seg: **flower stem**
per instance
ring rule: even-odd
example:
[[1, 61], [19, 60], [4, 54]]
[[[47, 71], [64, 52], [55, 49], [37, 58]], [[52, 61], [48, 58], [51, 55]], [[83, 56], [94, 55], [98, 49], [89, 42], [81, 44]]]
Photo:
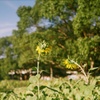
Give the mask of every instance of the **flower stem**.
[[89, 82], [88, 76], [86, 74], [84, 70], [79, 64], [72, 60], [70, 60], [80, 68], [82, 72], [85, 77], [86, 84], [90, 83]]
[[[39, 63], [40, 58], [40, 54], [39, 53], [37, 60], [37, 76], [39, 73], [39, 65], [40, 61]], [[38, 100], [39, 100], [40, 87], [40, 82], [38, 78], [38, 86], [37, 84], [38, 88]]]

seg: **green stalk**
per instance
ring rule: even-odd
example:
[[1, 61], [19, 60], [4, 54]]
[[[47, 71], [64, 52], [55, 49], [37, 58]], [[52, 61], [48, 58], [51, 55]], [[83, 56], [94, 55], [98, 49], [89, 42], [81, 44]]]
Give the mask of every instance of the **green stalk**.
[[40, 61], [39, 63], [40, 59], [40, 55], [39, 53], [37, 60], [37, 74], [39, 74], [39, 65]]
[[70, 60], [80, 68], [82, 72], [85, 77], [85, 81], [87, 85], [89, 82], [88, 76], [86, 74], [84, 70], [79, 64], [72, 60]]
[[[40, 61], [39, 63], [40, 58], [40, 54], [39, 53], [37, 60], [37, 76], [39, 73], [39, 65]], [[38, 86], [37, 84], [38, 90], [38, 100], [39, 100], [40, 87], [40, 82], [38, 78]]]

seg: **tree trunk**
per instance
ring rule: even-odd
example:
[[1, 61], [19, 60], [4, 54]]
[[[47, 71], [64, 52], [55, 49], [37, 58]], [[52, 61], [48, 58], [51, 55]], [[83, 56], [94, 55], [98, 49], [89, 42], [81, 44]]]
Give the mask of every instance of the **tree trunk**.
[[88, 37], [87, 36], [86, 32], [83, 32], [84, 37]]
[[53, 69], [51, 64], [50, 69], [50, 77], [52, 81], [53, 78]]
[[91, 68], [95, 67], [94, 66], [94, 62], [95, 61], [91, 60]]

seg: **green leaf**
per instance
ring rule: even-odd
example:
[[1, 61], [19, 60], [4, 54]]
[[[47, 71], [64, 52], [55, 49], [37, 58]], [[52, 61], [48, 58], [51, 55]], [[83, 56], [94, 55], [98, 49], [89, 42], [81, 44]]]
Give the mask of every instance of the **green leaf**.
[[79, 95], [81, 94], [76, 92], [75, 96], [75, 100], [82, 100], [82, 95]]
[[47, 96], [46, 99], [47, 100], [52, 100], [52, 97]]
[[29, 78], [29, 82], [33, 84], [37, 84], [37, 83], [40, 78], [40, 74], [35, 75], [37, 76], [32, 76]]
[[93, 71], [99, 68], [97, 67], [93, 67], [95, 68], [90, 68], [89, 71]]
[[37, 100], [37, 98], [34, 94], [34, 96], [27, 96], [25, 100]]
[[30, 84], [27, 88], [27, 89], [32, 91], [34, 89], [35, 85], [34, 84]]
[[46, 86], [42, 86], [44, 85], [40, 86], [40, 90], [42, 90], [46, 88]]

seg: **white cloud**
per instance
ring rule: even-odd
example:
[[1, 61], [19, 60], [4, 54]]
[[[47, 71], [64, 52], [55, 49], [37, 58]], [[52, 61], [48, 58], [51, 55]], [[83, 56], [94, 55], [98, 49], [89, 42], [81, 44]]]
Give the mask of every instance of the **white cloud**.
[[12, 34], [12, 30], [17, 29], [17, 28], [14, 24], [10, 23], [5, 23], [1, 25], [0, 26], [0, 37], [10, 36]]
[[0, 33], [3, 34], [7, 32], [11, 32], [13, 28], [12, 27], [8, 27], [6, 28], [0, 29]]
[[0, 24], [0, 30], [2, 28], [14, 26], [14, 24], [12, 23], [6, 23], [8, 22], [5, 23], [1, 22], [4, 24]]
[[8, 0], [4, 1], [5, 4], [11, 8], [15, 10], [17, 10], [17, 7], [10, 1], [6, 1]]

